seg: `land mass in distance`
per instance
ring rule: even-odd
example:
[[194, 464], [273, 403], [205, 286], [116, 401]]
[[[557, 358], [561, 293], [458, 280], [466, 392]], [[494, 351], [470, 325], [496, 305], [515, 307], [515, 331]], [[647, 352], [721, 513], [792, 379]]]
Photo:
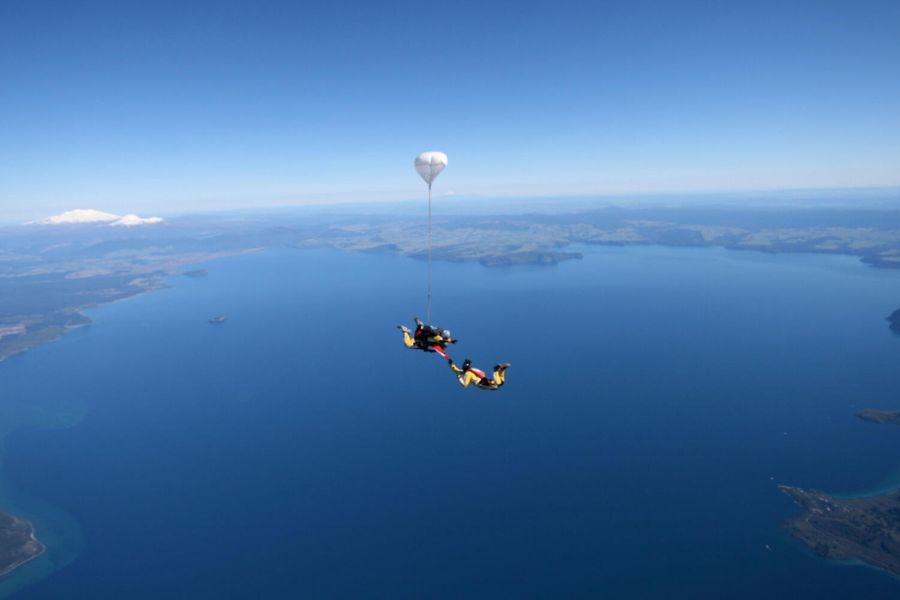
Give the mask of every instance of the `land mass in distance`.
[[[423, 260], [428, 256], [427, 231], [421, 219], [399, 210], [372, 214], [287, 212], [278, 214], [232, 217], [185, 217], [131, 229], [84, 225], [52, 226], [21, 226], [0, 228], [0, 360], [56, 338], [73, 328], [91, 323], [82, 310], [165, 287], [164, 277], [181, 272], [189, 278], [202, 278], [208, 273], [203, 267], [182, 271], [184, 265], [206, 262], [216, 258], [272, 247], [329, 248], [365, 252], [392, 252]], [[489, 214], [467, 208], [460, 214], [435, 215], [431, 256], [437, 261], [474, 262], [493, 268], [526, 265], [551, 266], [581, 257], [577, 245], [629, 245], [710, 246], [771, 252], [812, 252], [854, 255], [876, 267], [900, 267], [900, 211], [887, 209], [699, 207], [632, 207], [610, 206], [577, 212], [546, 211], [520, 214]]]

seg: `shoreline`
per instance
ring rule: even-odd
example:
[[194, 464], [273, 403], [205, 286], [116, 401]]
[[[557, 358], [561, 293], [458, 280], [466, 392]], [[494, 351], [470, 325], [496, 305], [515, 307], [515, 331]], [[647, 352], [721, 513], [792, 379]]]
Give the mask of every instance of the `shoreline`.
[[[205, 257], [198, 261], [194, 259], [182, 263], [176, 262], [166, 271], [149, 280], [149, 284], [143, 287], [135, 287], [129, 294], [102, 302], [98, 302], [66, 308], [71, 316], [82, 320], [76, 324], [57, 327], [49, 326], [43, 329], [38, 329], [34, 334], [39, 337], [43, 333], [47, 334], [46, 338], [36, 340], [32, 343], [26, 343], [21, 347], [6, 352], [2, 351], [2, 338], [0, 338], [0, 363], [13, 357], [21, 355], [44, 345], [52, 343], [62, 338], [71, 331], [92, 325], [95, 321], [84, 312], [89, 310], [131, 299], [142, 295], [167, 289], [173, 287], [163, 279], [187, 274], [176, 272], [181, 267], [194, 264], [200, 264], [219, 259], [262, 252], [265, 248], [256, 247], [249, 249], [212, 255]], [[48, 329], [58, 329], [48, 333]], [[26, 332], [22, 335], [28, 335], [27, 325]]]
[[[163, 295], [148, 297], [143, 299], [142, 303], [148, 301], [153, 304], [162, 303], [170, 304], [174, 298], [171, 293], [168, 297]], [[243, 271], [248, 271], [253, 268], [253, 266], [259, 263], [259, 259], [266, 260], [265, 256], [260, 256], [260, 257], [249, 259], [243, 262], [241, 269]], [[183, 290], [185, 289], [198, 291], [199, 292], [207, 288], [207, 285], [194, 285], [181, 283], [180, 287], [177, 281], [175, 285]], [[78, 341], [83, 339], [81, 336], [86, 334], [83, 333], [68, 341], [66, 345], [79, 346], [83, 345]], [[28, 362], [31, 362], [42, 364], [49, 358], [49, 353], [36, 355], [36, 360]], [[104, 320], [102, 313], [90, 313], [97, 318], [97, 322], [102, 324]], [[133, 305], [124, 305], [126, 306], [133, 307], [128, 309], [129, 314], [134, 313], [140, 313], [144, 312], [141, 310], [136, 311], [131, 309], [135, 306]], [[94, 329], [89, 332], [92, 337], [96, 336], [100, 329]], [[29, 568], [24, 571], [29, 575], [36, 570], [33, 568]], [[165, 312], [167, 313], [161, 313], [167, 318], [171, 318], [171, 313]], [[539, 273], [534, 276], [537, 277], [544, 277], [543, 273]], [[131, 328], [128, 321], [124, 321], [127, 326]], [[217, 279], [215, 282], [211, 281], [207, 283], [219, 283]], [[41, 533], [46, 529], [41, 526]], [[46, 560], [42, 562], [50, 563], [52, 561]], [[239, 271], [236, 276], [242, 276]], [[27, 563], [24, 562], [17, 566], [20, 566]], [[738, 258], [741, 262], [745, 262], [742, 259]], [[202, 324], [197, 327], [203, 328]], [[467, 267], [467, 269], [472, 269], [472, 267]], [[72, 344], [72, 340], [77, 343]], [[81, 568], [76, 566], [76, 570]], [[191, 321], [192, 326], [193, 328], [193, 321]]]
[[[818, 557], [831, 561], [860, 564], [888, 574], [900, 581], [900, 561], [897, 556], [900, 525], [900, 485], [896, 472], [888, 477], [878, 487], [851, 494], [826, 493], [820, 490], [778, 485], [779, 489], [793, 500], [801, 510], [785, 522], [784, 527], [791, 536]], [[866, 409], [854, 413], [856, 417], [877, 425], [895, 425], [897, 413]]]
[[1, 579], [23, 566], [33, 561], [46, 553], [48, 547], [36, 537], [35, 528], [31, 522], [23, 518], [5, 513], [10, 517], [16, 521], [27, 525], [30, 531], [29, 536], [29, 540], [24, 546], [35, 545], [38, 549], [34, 554], [13, 563], [0, 571], [0, 579]]
[[[740, 254], [785, 255], [803, 255], [853, 258], [864, 266], [877, 269], [894, 270], [900, 268], [900, 264], [870, 261], [865, 254], [810, 248], [791, 249], [758, 247], [712, 243], [694, 244], [669, 244], [650, 241], [610, 241], [572, 240], [556, 249], [534, 252], [513, 251], [507, 254], [458, 259], [436, 256], [435, 261], [462, 262], [473, 262], [489, 269], [530, 266], [556, 266], [563, 262], [582, 259], [591, 249], [641, 247], [704, 249], [719, 249]], [[197, 260], [195, 256], [184, 262], [172, 261], [165, 272], [150, 280], [146, 287], [136, 289], [127, 295], [102, 302], [70, 307], [71, 315], [84, 320], [78, 324], [64, 327], [45, 338], [4, 353], [0, 337], [0, 363], [46, 344], [57, 341], [70, 331], [91, 325], [93, 321], [84, 311], [125, 300], [141, 295], [166, 289], [173, 286], [162, 282], [165, 278], [183, 275], [194, 278], [197, 272], [206, 272], [205, 267], [180, 273], [176, 270], [183, 266], [198, 265], [218, 259], [264, 252], [271, 248], [255, 247], [246, 249], [213, 254]], [[369, 252], [367, 247], [345, 247], [339, 244], [325, 244], [321, 246], [290, 245], [295, 250], [323, 247], [345, 252]], [[415, 259], [422, 258], [416, 253], [397, 248], [393, 252], [399, 256]], [[527, 256], [527, 260], [516, 260]], [[39, 328], [37, 335], [44, 331]]]
[[[77, 315], [85, 320], [78, 324], [69, 326], [69, 325], [64, 326], [62, 330], [47, 338], [36, 342], [32, 345], [28, 345], [4, 354], [0, 354], [0, 364], [8, 359], [19, 355], [46, 344], [49, 344], [58, 340], [71, 331], [92, 325], [94, 321], [82, 311], [102, 305], [93, 306], [80, 307], [74, 310], [73, 315]], [[145, 292], [138, 292], [138, 293], [125, 299], [130, 298]], [[119, 300], [113, 300], [106, 304], [110, 304]]]

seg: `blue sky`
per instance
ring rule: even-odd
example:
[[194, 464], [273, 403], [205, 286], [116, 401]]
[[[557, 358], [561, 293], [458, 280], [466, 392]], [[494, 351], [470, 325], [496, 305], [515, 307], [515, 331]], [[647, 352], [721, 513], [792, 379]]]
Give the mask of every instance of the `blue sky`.
[[900, 1], [607, 2], [327, 2], [54, 2], [12, 0], [0, 3], [0, 215], [31, 217], [78, 207], [150, 213], [322, 202], [398, 200], [422, 195], [411, 163], [416, 153], [430, 149], [445, 150], [451, 159], [435, 190], [441, 194], [497, 196], [900, 185]]

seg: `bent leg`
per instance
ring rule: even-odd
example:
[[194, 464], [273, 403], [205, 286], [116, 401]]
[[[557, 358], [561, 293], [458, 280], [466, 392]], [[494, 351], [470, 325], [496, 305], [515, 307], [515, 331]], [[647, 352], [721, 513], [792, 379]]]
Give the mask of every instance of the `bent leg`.
[[508, 363], [503, 363], [505, 364], [498, 365], [494, 367], [494, 371], [492, 381], [493, 384], [498, 387], [502, 386], [505, 382], [505, 372], [509, 365]]
[[404, 345], [408, 348], [412, 348], [415, 344], [414, 340], [407, 329], [403, 329], [403, 339]]

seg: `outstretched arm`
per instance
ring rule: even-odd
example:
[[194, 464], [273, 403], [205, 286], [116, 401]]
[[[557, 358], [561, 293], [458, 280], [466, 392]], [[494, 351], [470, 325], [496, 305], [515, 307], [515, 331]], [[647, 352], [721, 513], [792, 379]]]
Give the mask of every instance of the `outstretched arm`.
[[457, 376], [459, 383], [466, 389], [473, 379], [478, 379], [473, 376], [471, 372], [467, 372], [460, 368], [453, 362], [452, 358], [447, 358], [448, 364], [451, 369]]

